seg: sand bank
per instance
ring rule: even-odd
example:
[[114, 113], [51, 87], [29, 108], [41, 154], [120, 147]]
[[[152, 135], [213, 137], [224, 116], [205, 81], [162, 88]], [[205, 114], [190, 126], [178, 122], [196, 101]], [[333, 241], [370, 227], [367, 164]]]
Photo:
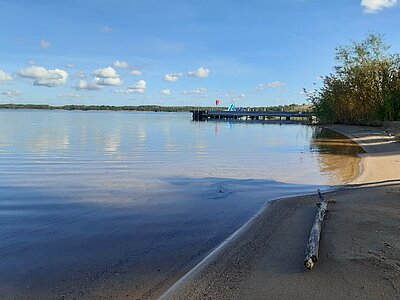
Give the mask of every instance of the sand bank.
[[383, 129], [346, 126], [329, 127], [353, 139], [368, 152], [362, 156], [360, 175], [352, 184], [337, 191], [325, 194], [329, 198], [336, 198], [337, 203], [330, 206], [330, 210], [324, 225], [320, 248], [320, 261], [312, 271], [306, 271], [303, 264], [305, 246], [316, 209], [314, 203], [318, 200], [316, 196], [298, 197], [271, 202], [245, 227], [179, 281], [163, 295], [162, 299], [239, 299], [326, 298], [331, 299], [354, 298], [371, 299], [400, 297], [400, 241], [399, 234], [400, 222], [399, 218], [400, 212], [400, 144], [395, 142], [393, 136]]
[[360, 176], [351, 183], [357, 184], [374, 183], [400, 179], [400, 144], [395, 137], [400, 130], [388, 125], [384, 127], [363, 127], [355, 126], [332, 125], [327, 127], [327, 128], [343, 134], [352, 139], [362, 147], [363, 147], [366, 153], [360, 155], [362, 159], [361, 161]]

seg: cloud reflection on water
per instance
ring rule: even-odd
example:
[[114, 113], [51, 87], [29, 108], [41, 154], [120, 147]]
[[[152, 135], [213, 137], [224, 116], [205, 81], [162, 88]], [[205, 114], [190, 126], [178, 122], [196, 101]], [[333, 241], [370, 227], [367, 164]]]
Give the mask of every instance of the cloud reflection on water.
[[[355, 155], [361, 150], [353, 145], [349, 146], [342, 137], [332, 136], [319, 128], [299, 125], [269, 125], [226, 122], [191, 122], [189, 114], [159, 114], [96, 112], [19, 112], [2, 112], [1, 145], [0, 153], [20, 157], [14, 163], [18, 169], [19, 164], [28, 161], [40, 160], [42, 166], [48, 163], [47, 170], [52, 174], [73, 172], [77, 175], [70, 181], [85, 182], [95, 185], [98, 181], [99, 185], [122, 186], [117, 182], [130, 177], [129, 187], [135, 186], [134, 180], [146, 181], [152, 184], [158, 182], [160, 177], [186, 176], [203, 178], [208, 177], [252, 179], [267, 179], [290, 183], [307, 184], [336, 184], [348, 181], [356, 172], [358, 160]], [[59, 165], [53, 163], [52, 158], [57, 158]], [[106, 178], [102, 178], [102, 174], [108, 174]]]

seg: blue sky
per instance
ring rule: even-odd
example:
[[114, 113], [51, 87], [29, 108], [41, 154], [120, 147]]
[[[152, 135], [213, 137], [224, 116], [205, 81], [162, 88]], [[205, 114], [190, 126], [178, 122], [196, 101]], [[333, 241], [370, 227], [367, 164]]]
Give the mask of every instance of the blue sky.
[[54, 105], [72, 104], [125, 105], [155, 104], [162, 105], [213, 105], [218, 98], [226, 107], [233, 98], [239, 106], [262, 106], [306, 102], [301, 92], [303, 88], [312, 88], [318, 77], [330, 73], [334, 64], [334, 49], [339, 45], [347, 44], [352, 40], [362, 40], [368, 33], [375, 32], [383, 33], [393, 52], [400, 52], [400, 43], [398, 32], [400, 25], [400, 4], [398, 0], [282, 0], [244, 1], [234, 0], [204, 1], [178, 0], [114, 1], [98, 0], [40, 1], [0, 0], [0, 103], [44, 103]]

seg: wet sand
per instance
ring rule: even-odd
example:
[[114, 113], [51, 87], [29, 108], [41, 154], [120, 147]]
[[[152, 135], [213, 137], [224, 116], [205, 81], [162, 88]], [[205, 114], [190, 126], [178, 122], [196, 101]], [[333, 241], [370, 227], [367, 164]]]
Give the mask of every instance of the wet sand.
[[326, 198], [336, 198], [336, 204], [331, 204], [323, 229], [320, 247], [320, 259], [313, 271], [306, 271], [303, 265], [305, 247], [316, 210], [314, 202], [318, 201], [316, 196], [298, 197], [276, 201], [268, 204], [256, 217], [198, 265], [165, 293], [162, 299], [308, 299], [312, 298], [345, 299], [359, 298], [363, 299], [400, 298], [400, 240], [399, 236], [400, 220], [400, 168], [396, 166], [399, 162], [400, 146], [385, 128], [371, 128], [344, 126], [329, 127], [350, 137], [360, 144], [368, 153], [362, 155], [360, 176], [349, 185], [335, 192], [327, 193]]

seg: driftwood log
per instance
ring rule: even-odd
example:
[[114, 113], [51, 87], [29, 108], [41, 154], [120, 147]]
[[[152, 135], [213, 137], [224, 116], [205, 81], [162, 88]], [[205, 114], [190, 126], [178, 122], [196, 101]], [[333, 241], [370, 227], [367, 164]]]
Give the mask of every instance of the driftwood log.
[[318, 210], [311, 230], [308, 242], [306, 249], [306, 255], [304, 263], [305, 267], [309, 270], [313, 268], [315, 264], [318, 260], [318, 255], [320, 238], [323, 220], [327, 211], [328, 201], [325, 200], [318, 188], [318, 194], [320, 202], [316, 204], [318, 206]]

